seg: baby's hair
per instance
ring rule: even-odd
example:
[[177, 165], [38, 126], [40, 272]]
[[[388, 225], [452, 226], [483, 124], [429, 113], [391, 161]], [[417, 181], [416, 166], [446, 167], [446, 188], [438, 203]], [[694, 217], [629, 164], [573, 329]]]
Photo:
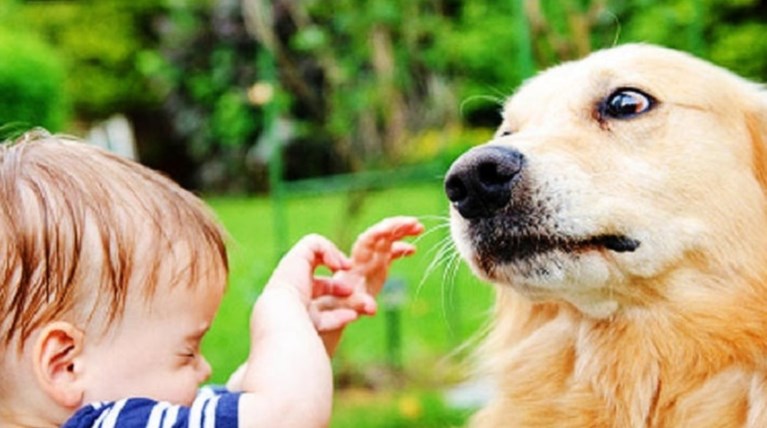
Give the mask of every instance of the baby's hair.
[[35, 329], [47, 322], [74, 316], [89, 320], [99, 308], [106, 309], [108, 326], [122, 315], [129, 292], [138, 292], [148, 300], [160, 287], [179, 286], [182, 282], [191, 288], [199, 285], [201, 278], [218, 273], [223, 279], [228, 269], [224, 232], [210, 211], [201, 200], [166, 177], [137, 163], [69, 137], [53, 136], [41, 131], [33, 131], [12, 142], [0, 145], [0, 291], [0, 330], [6, 346], [17, 339], [21, 345]]

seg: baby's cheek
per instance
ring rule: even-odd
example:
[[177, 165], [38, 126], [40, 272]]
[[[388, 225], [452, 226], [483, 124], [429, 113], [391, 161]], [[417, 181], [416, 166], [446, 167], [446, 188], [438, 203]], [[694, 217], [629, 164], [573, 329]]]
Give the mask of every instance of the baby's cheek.
[[179, 390], [177, 393], [179, 398], [179, 402], [177, 403], [187, 406], [191, 406], [197, 395], [200, 385], [191, 378], [184, 382], [184, 388]]
[[177, 369], [164, 383], [165, 390], [162, 394], [163, 398], [159, 401], [167, 401], [173, 404], [191, 406], [197, 395], [200, 385], [200, 378], [197, 370], [190, 366], [186, 366]]
[[184, 393], [187, 400], [187, 405], [191, 405], [198, 393], [200, 388], [210, 377], [210, 367], [205, 361], [204, 364], [195, 367], [192, 374], [188, 376], [185, 382], [185, 389]]

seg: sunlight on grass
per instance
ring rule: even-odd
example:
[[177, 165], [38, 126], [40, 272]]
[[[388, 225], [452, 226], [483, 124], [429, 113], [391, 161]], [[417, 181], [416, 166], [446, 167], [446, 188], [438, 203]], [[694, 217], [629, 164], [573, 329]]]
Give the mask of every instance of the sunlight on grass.
[[334, 428], [350, 427], [383, 428], [442, 428], [463, 426], [469, 415], [467, 411], [447, 408], [439, 395], [432, 391], [415, 390], [389, 391], [375, 393], [365, 390], [352, 390], [341, 391], [337, 394], [333, 421], [331, 425]]

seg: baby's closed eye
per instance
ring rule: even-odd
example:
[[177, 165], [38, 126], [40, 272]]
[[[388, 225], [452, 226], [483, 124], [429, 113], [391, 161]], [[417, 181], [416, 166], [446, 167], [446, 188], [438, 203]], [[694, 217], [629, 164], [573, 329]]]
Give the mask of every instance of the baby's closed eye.
[[196, 343], [188, 344], [184, 346], [179, 349], [176, 355], [180, 359], [185, 363], [194, 362], [192, 361], [196, 360], [200, 353], [199, 345]]

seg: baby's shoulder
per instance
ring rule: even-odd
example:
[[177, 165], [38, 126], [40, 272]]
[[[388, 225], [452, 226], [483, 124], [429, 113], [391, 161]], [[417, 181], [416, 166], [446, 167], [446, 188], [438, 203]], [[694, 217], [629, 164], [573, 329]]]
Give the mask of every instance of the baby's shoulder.
[[240, 393], [233, 393], [220, 388], [205, 387], [201, 389], [191, 406], [184, 406], [142, 397], [128, 398], [110, 402], [98, 402], [92, 403], [80, 408], [61, 428], [82, 428], [103, 427], [116, 428], [198, 426], [208, 426], [234, 428], [238, 426], [238, 408]]

